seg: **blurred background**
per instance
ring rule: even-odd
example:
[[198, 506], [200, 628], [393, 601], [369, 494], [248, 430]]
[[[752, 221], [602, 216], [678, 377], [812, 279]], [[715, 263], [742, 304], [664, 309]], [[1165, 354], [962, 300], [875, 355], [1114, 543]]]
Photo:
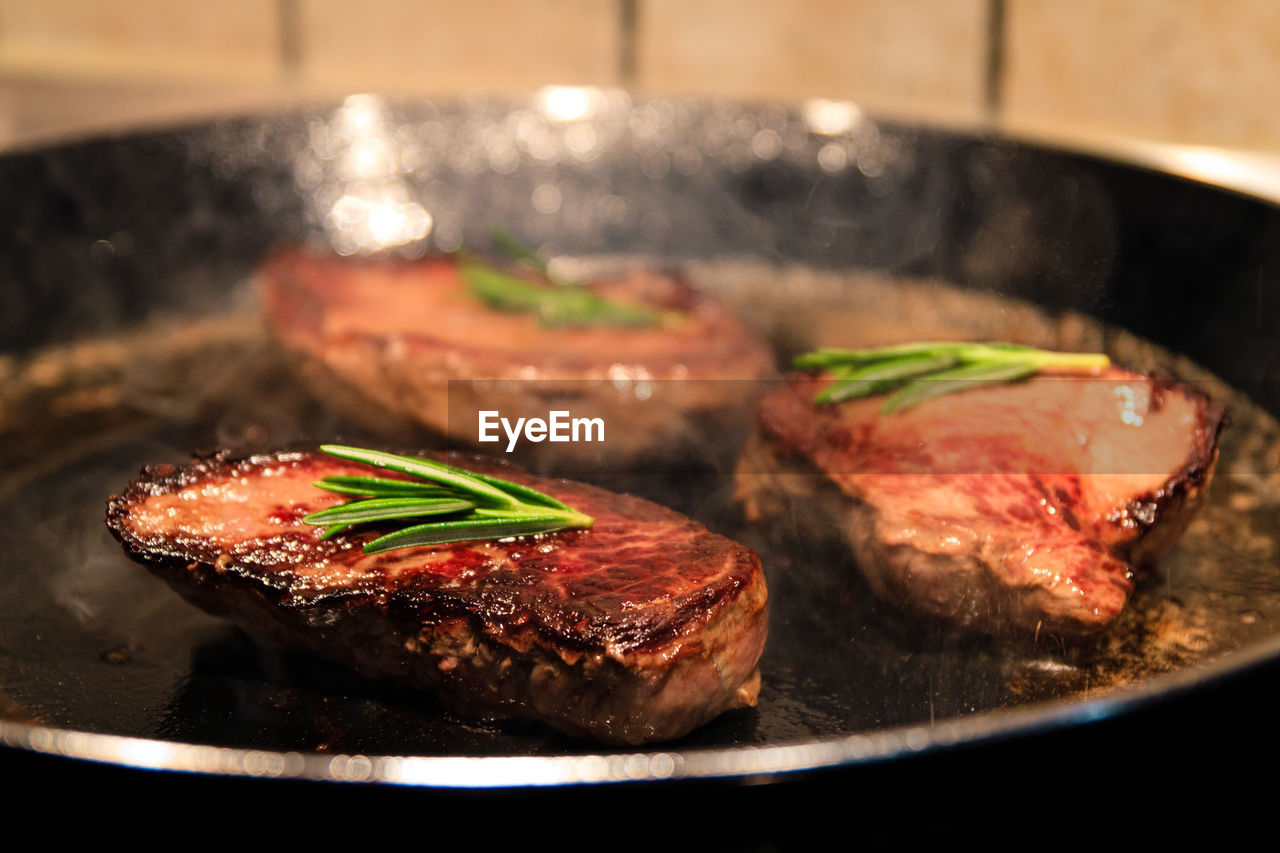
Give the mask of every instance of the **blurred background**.
[[796, 101], [811, 97], [851, 99], [871, 113], [961, 127], [984, 127], [1079, 147], [1103, 147], [1138, 140], [1253, 151], [1263, 163], [1280, 153], [1280, 7], [1276, 0], [654, 0], [488, 0], [469, 4], [442, 0], [366, 0], [358, 5], [336, 0], [0, 0], [0, 147], [22, 146], [66, 135], [224, 113], [268, 109], [292, 102], [365, 91], [435, 95], [526, 92], [547, 84], [624, 86], [649, 95], [688, 94]]

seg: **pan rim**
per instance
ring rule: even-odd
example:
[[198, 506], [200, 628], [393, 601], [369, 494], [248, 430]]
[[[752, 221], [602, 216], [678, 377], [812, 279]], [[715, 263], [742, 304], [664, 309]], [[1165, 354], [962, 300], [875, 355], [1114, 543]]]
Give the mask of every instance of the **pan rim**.
[[138, 770], [165, 771], [196, 775], [378, 785], [447, 790], [544, 788], [629, 785], [660, 782], [734, 780], [753, 783], [772, 782], [808, 772], [872, 765], [910, 756], [925, 756], [1085, 726], [1143, 709], [1280, 658], [1280, 635], [1204, 662], [1087, 700], [1060, 699], [978, 713], [937, 722], [769, 745], [537, 756], [394, 755], [330, 754], [228, 747], [85, 731], [0, 720], [0, 745], [18, 751]]
[[570, 90], [605, 101], [625, 100], [631, 109], [640, 104], [663, 102], [704, 110], [719, 105], [781, 108], [795, 113], [811, 102], [846, 106], [875, 124], [900, 129], [914, 128], [944, 135], [976, 138], [1084, 157], [1188, 180], [1280, 206], [1280, 155], [1266, 150], [1159, 140], [1106, 131], [1016, 122], [1003, 124], [987, 118], [965, 119], [886, 113], [845, 98], [759, 98], [647, 92], [625, 86], [549, 85], [514, 93], [476, 92], [448, 96], [416, 95], [375, 90], [342, 93], [297, 93], [266, 103], [247, 103], [243, 107], [211, 113], [182, 113], [169, 117], [146, 117], [122, 126], [87, 125], [81, 128], [63, 128], [21, 135], [0, 146], [0, 160], [95, 144], [194, 131], [227, 123], [279, 120], [287, 116], [306, 117], [337, 108], [351, 98], [374, 98], [394, 108], [430, 105], [471, 105], [512, 108], [531, 105], [548, 92]]

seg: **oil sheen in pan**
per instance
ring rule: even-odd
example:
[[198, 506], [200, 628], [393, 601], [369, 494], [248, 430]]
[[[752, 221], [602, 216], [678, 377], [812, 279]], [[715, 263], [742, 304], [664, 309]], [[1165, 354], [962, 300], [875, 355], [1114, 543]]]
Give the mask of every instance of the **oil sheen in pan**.
[[[447, 755], [553, 755], [595, 752], [596, 745], [567, 739], [534, 724], [476, 722], [451, 715], [422, 694], [363, 680], [344, 670], [266, 645], [191, 607], [122, 555], [102, 524], [103, 501], [146, 462], [184, 460], [191, 450], [230, 445], [252, 450], [330, 438], [371, 439], [323, 408], [290, 380], [285, 362], [251, 313], [149, 327], [119, 338], [48, 350], [13, 365], [3, 416], [9, 432], [1, 452], [0, 505], [11, 531], [0, 546], [0, 719], [41, 723], [51, 727], [226, 746], [327, 753]], [[839, 543], [799, 540], [788, 531], [747, 526], [734, 505], [727, 469], [631, 476], [626, 487], [687, 513], [759, 551], [769, 577], [772, 613], [759, 708], [727, 714], [668, 748], [681, 749], [818, 740], [952, 718], [1044, 700], [1089, 698], [1265, 640], [1280, 612], [1280, 577], [1272, 567], [1280, 519], [1279, 426], [1247, 400], [1183, 359], [1078, 316], [1049, 317], [1032, 307], [934, 284], [733, 263], [691, 265], [694, 281], [717, 292], [769, 335], [783, 355], [814, 345], [866, 345], [904, 339], [985, 337], [1071, 350], [1103, 347], [1123, 364], [1198, 383], [1226, 404], [1233, 424], [1225, 433], [1209, 504], [1153, 575], [1143, 580], [1115, 629], [1085, 646], [1026, 646], [926, 629], [877, 605]]]

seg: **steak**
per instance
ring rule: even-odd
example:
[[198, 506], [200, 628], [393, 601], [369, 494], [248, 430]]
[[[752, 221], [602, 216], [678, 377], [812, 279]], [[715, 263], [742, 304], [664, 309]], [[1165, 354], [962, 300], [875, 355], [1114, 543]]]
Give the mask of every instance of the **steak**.
[[751, 518], [791, 516], [811, 531], [834, 526], [847, 539], [873, 593], [902, 608], [961, 628], [990, 633], [1077, 636], [1101, 632], [1117, 618], [1134, 588], [1135, 567], [1150, 564], [1177, 540], [1205, 498], [1216, 459], [1218, 434], [1225, 424], [1222, 409], [1194, 389], [1113, 369], [1096, 378], [1038, 377], [1015, 384], [994, 384], [928, 400], [888, 415], [879, 412], [883, 397], [817, 407], [810, 401], [829, 380], [795, 376], [760, 401], [757, 430], [739, 462], [736, 487]]
[[268, 323], [306, 384], [334, 407], [384, 435], [411, 436], [415, 427], [477, 446], [477, 412], [492, 409], [513, 416], [544, 417], [552, 405], [571, 409], [574, 416], [603, 418], [608, 426], [603, 447], [578, 441], [556, 447], [556, 461], [584, 460], [613, 463], [638, 455], [672, 452], [748, 420], [752, 396], [742, 383], [722, 380], [754, 380], [773, 374], [772, 352], [716, 302], [695, 291], [680, 276], [641, 267], [591, 285], [594, 292], [607, 298], [667, 311], [663, 324], [649, 327], [547, 326], [534, 314], [505, 312], [489, 307], [471, 294], [452, 256], [412, 260], [324, 256], [293, 248], [279, 251], [260, 267], [257, 274]]
[[594, 528], [501, 540], [420, 547], [364, 556], [360, 547], [373, 533], [326, 538], [301, 518], [343, 500], [311, 485], [324, 476], [369, 473], [367, 468], [310, 452], [258, 455], [238, 461], [221, 454], [183, 466], [152, 466], [108, 503], [107, 524], [127, 553], [173, 585], [187, 600], [277, 641], [318, 653], [373, 677], [386, 677], [433, 691], [450, 707], [470, 715], [531, 717], [573, 735], [626, 745], [678, 737], [729, 709], [755, 705], [759, 684], [758, 662], [767, 633], [767, 592], [759, 560], [752, 551], [677, 513], [644, 500], [565, 480], [546, 480], [478, 457], [447, 460], [541, 490], [596, 518]]

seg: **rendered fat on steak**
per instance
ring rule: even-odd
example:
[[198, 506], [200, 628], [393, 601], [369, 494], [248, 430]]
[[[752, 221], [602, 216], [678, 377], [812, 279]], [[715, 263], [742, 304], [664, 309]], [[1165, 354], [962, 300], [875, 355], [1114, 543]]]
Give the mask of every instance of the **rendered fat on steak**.
[[[409, 423], [476, 444], [474, 411], [495, 410], [511, 416], [544, 416], [551, 404], [571, 408], [575, 416], [602, 417], [608, 424], [608, 451], [615, 457], [646, 452], [686, 438], [707, 419], [703, 434], [714, 434], [718, 424], [746, 421], [751, 398], [741, 382], [773, 375], [773, 359], [770, 350], [716, 302], [696, 292], [677, 275], [636, 267], [615, 278], [591, 282], [591, 290], [605, 298], [664, 311], [662, 324], [640, 327], [602, 325], [546, 326], [535, 314], [503, 312], [486, 305], [470, 292], [453, 257], [406, 260], [318, 255], [291, 248], [278, 252], [259, 268], [257, 277], [269, 326], [290, 354], [298, 374], [331, 404], [383, 433]], [[639, 405], [631, 382], [661, 381]], [[561, 457], [591, 452], [590, 445], [571, 443], [556, 448]]]
[[1223, 411], [1196, 390], [1114, 369], [1094, 378], [1042, 376], [1015, 384], [994, 384], [931, 399], [888, 415], [880, 413], [883, 396], [818, 407], [811, 400], [829, 380], [798, 376], [760, 401], [757, 432], [738, 465], [738, 488], [751, 515], [762, 516], [790, 509], [795, 517], [820, 518], [844, 532], [874, 593], [906, 609], [967, 629], [991, 633], [1085, 635], [1103, 630], [1118, 617], [1134, 587], [1135, 567], [1150, 563], [1175, 542], [1205, 498], [1216, 458]]
[[167, 580], [192, 602], [279, 641], [313, 651], [375, 677], [387, 677], [435, 692], [446, 704], [467, 714], [531, 717], [574, 735], [627, 745], [678, 737], [729, 709], [755, 705], [767, 619], [765, 580], [756, 554], [683, 516], [644, 500], [565, 480], [546, 480], [475, 458], [461, 460], [471, 469], [496, 474], [547, 493], [596, 518], [594, 528], [503, 540], [412, 548], [365, 556], [360, 548], [372, 533], [320, 539], [320, 531], [300, 519], [343, 500], [311, 485], [325, 476], [367, 473], [367, 469], [315, 453], [289, 453], [231, 461], [219, 455], [184, 467], [154, 466], [109, 502], [107, 523], [128, 554]]

